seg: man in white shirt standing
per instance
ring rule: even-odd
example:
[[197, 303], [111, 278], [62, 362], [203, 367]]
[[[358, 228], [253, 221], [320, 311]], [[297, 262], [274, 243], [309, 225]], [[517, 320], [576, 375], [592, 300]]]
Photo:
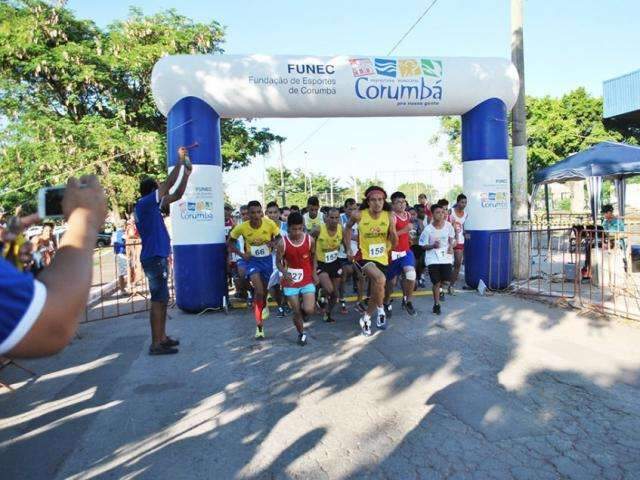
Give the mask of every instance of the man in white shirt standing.
[[446, 213], [443, 207], [438, 204], [433, 204], [431, 208], [433, 219], [432, 223], [427, 225], [420, 236], [419, 243], [425, 250], [425, 262], [431, 279], [434, 303], [433, 310], [434, 314], [440, 315], [441, 311], [440, 300], [440, 291], [442, 284], [450, 281], [452, 272], [453, 254], [453, 249], [456, 244], [454, 227], [445, 218]]

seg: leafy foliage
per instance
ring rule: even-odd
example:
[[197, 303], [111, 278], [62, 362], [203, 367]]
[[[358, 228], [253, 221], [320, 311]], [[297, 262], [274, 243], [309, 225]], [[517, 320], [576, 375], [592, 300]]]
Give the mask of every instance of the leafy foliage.
[[[333, 182], [334, 203], [338, 203], [345, 193], [348, 190], [338, 184], [338, 179], [315, 173], [306, 173], [301, 169], [292, 170], [284, 169], [284, 181], [286, 201], [288, 206], [292, 205], [305, 206], [309, 196], [314, 195], [318, 196], [322, 205], [326, 205], [330, 204], [330, 199], [331, 185]], [[281, 177], [280, 170], [276, 168], [267, 168], [264, 195], [266, 201], [276, 200], [280, 204], [282, 203], [281, 182]]]
[[[591, 96], [581, 87], [566, 94], [560, 98], [544, 97], [526, 97], [528, 146], [528, 168], [529, 182], [531, 186], [533, 175], [536, 171], [560, 161], [571, 154], [585, 149], [601, 141], [619, 141], [634, 144], [640, 143], [640, 131], [636, 129], [616, 129], [607, 127], [602, 120], [603, 106], [602, 98]], [[451, 159], [455, 162], [460, 161], [461, 117], [441, 117], [441, 134], [446, 136]]]
[[398, 186], [398, 190], [404, 193], [407, 198], [407, 202], [411, 205], [415, 205], [418, 201], [418, 195], [423, 193], [426, 195], [429, 202], [436, 201], [437, 191], [434, 186], [430, 184], [428, 185], [422, 182], [408, 182], [402, 184]]
[[[70, 173], [98, 173], [106, 187], [114, 210], [135, 200], [139, 178], [144, 175], [165, 176], [165, 119], [155, 107], [150, 88], [151, 71], [156, 61], [164, 55], [186, 53], [214, 54], [222, 52], [225, 30], [216, 22], [196, 23], [172, 10], [148, 16], [137, 9], [131, 9], [129, 17], [101, 30], [92, 22], [75, 18], [72, 12], [62, 7], [55, 7], [41, 0], [9, 0], [0, 3], [0, 114], [4, 119], [0, 133], [0, 194], [6, 207], [33, 201], [35, 191], [43, 184], [60, 183]], [[230, 169], [248, 165], [253, 156], [266, 153], [271, 143], [280, 139], [265, 129], [259, 130], [240, 120], [223, 120], [221, 125], [223, 148], [223, 169]]]

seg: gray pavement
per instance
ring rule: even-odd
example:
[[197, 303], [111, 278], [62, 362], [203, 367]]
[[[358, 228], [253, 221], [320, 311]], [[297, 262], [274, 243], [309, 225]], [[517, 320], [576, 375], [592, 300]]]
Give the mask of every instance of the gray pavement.
[[182, 340], [181, 354], [160, 358], [147, 356], [148, 328], [145, 314], [81, 325], [80, 338], [55, 358], [24, 362], [41, 374], [34, 382], [12, 367], [0, 373], [18, 389], [15, 395], [0, 391], [0, 478], [7, 479], [118, 478], [224, 479], [239, 478], [386, 478], [409, 479], [468, 478], [577, 479], [640, 478], [640, 327], [634, 323], [600, 320], [508, 296], [481, 297], [470, 291], [447, 298], [441, 318], [431, 315], [429, 296], [416, 301], [421, 313], [416, 319], [396, 312], [388, 330], [367, 338], [358, 335], [355, 313], [338, 317], [338, 324], [328, 325], [315, 318], [309, 324], [310, 341], [306, 347], [297, 347], [290, 319], [268, 319], [265, 343], [253, 341], [254, 324], [247, 310], [198, 317], [171, 311], [170, 332]]

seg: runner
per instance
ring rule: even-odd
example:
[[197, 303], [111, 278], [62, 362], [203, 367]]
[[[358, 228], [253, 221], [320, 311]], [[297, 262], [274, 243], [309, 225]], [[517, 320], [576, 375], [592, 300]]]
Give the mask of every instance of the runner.
[[465, 210], [467, 203], [467, 197], [463, 194], [459, 194], [456, 199], [456, 203], [449, 218], [449, 222], [453, 225], [456, 236], [456, 245], [454, 248], [454, 263], [453, 272], [448, 289], [448, 294], [453, 295], [455, 290], [455, 285], [457, 281], [463, 260], [465, 236], [464, 229], [464, 225], [468, 217], [467, 213]]
[[[448, 219], [451, 212], [449, 208], [449, 202], [446, 198], [442, 198], [436, 203], [439, 205], [443, 208], [444, 212], [444, 217], [446, 221]], [[446, 297], [445, 294], [444, 287], [445, 283], [449, 283], [444, 281], [440, 290], [440, 302], [444, 302]]]
[[422, 193], [418, 195], [418, 206], [419, 204], [422, 208], [422, 212], [423, 211], [428, 220], [427, 223], [431, 223], [430, 222], [432, 218], [432, 214], [430, 208], [431, 206], [428, 201], [426, 194]]
[[[298, 333], [298, 343], [303, 347], [307, 342], [307, 336], [304, 330], [304, 318], [313, 314], [315, 307], [315, 285], [316, 281], [312, 261], [314, 254], [315, 243], [311, 236], [304, 232], [304, 223], [302, 215], [296, 211], [288, 216], [288, 235], [278, 242], [277, 255], [277, 266], [283, 277], [282, 284], [284, 293], [293, 312], [293, 321]], [[300, 296], [302, 296], [302, 307], [300, 303]]]
[[442, 284], [450, 280], [452, 271], [453, 253], [453, 248], [455, 245], [455, 233], [453, 227], [449, 222], [445, 220], [445, 211], [439, 204], [435, 204], [430, 207], [433, 215], [433, 222], [426, 226], [420, 237], [419, 243], [426, 251], [425, 260], [433, 286], [432, 286], [434, 303], [433, 314], [441, 315], [440, 297]]
[[[425, 251], [419, 244], [419, 239], [421, 234], [424, 229], [425, 223], [429, 223], [423, 211], [422, 207], [409, 209], [410, 211], [412, 222], [412, 228], [410, 232], [410, 235], [412, 242], [411, 248], [414, 254], [416, 265], [416, 270], [417, 282], [415, 288], [419, 287], [424, 288], [425, 286], [424, 273], [425, 265], [424, 261]], [[422, 210], [422, 214], [418, 211]]]
[[280, 224], [281, 234], [285, 237], [288, 231], [288, 226], [287, 219], [291, 212], [289, 208], [290, 207], [285, 206], [281, 208], [280, 219]]
[[340, 247], [342, 243], [343, 235], [342, 225], [340, 223], [340, 214], [337, 208], [332, 207], [327, 211], [326, 223], [321, 225], [319, 230], [315, 229], [311, 234], [316, 242], [316, 250], [314, 258], [314, 270], [318, 277], [320, 285], [328, 298], [323, 317], [324, 321], [328, 323], [336, 322], [331, 315], [334, 307], [337, 302], [342, 276], [342, 263], [338, 258]]
[[317, 196], [312, 196], [308, 198], [307, 205], [307, 213], [304, 214], [304, 224], [306, 232], [311, 233], [314, 228], [319, 229], [320, 225], [324, 223], [322, 215], [319, 214], [320, 208], [319, 200]]
[[[271, 219], [264, 217], [260, 202], [254, 200], [248, 203], [249, 221], [236, 226], [232, 229], [227, 245], [229, 250], [240, 255], [245, 262], [246, 270], [246, 275], [249, 279], [254, 289], [254, 296], [253, 307], [256, 324], [255, 339], [265, 339], [263, 322], [269, 315], [269, 311], [265, 301], [267, 286], [273, 270], [273, 261], [271, 257], [271, 252], [281, 237], [279, 227]], [[237, 248], [236, 241], [241, 235], [244, 239], [245, 247], [243, 252]]]
[[405, 194], [398, 191], [391, 194], [392, 208], [392, 219], [394, 220], [396, 232], [398, 239], [397, 245], [390, 252], [391, 263], [386, 273], [386, 289], [384, 302], [384, 306], [388, 317], [392, 317], [392, 304], [391, 295], [398, 277], [403, 276], [402, 283], [403, 297], [402, 306], [411, 317], [417, 314], [412, 302], [416, 278], [415, 259], [410, 243], [410, 232], [413, 227], [410, 215], [406, 210], [407, 203]]
[[[268, 283], [267, 288], [278, 306], [277, 309], [277, 317], [283, 317], [286, 315], [286, 302], [281, 292], [280, 283], [280, 279], [277, 267], [276, 258], [276, 253], [275, 249], [271, 253], [273, 261], [273, 271]], [[266, 212], [266, 216], [275, 223], [279, 227], [281, 236], [286, 236], [287, 232], [282, 230], [282, 226], [280, 222], [280, 209], [276, 201], [272, 201], [267, 204]]]
[[397, 239], [394, 222], [391, 222], [390, 207], [386, 199], [386, 192], [380, 186], [371, 186], [365, 192], [365, 198], [360, 206], [360, 210], [354, 211], [346, 226], [344, 233], [344, 241], [349, 260], [354, 259], [354, 253], [351, 246], [352, 227], [358, 223], [359, 229], [359, 250], [356, 265], [370, 281], [371, 297], [366, 310], [360, 320], [360, 325], [364, 336], [371, 336], [371, 315], [376, 315], [376, 325], [379, 329], [386, 330], [387, 324], [383, 304], [386, 283], [385, 274], [388, 265], [389, 255], [388, 241], [392, 247], [396, 247]]
[[[339, 257], [343, 274], [340, 284], [339, 292], [341, 309], [341, 313], [346, 314], [347, 310], [344, 289], [349, 276], [352, 276], [353, 282], [353, 290], [357, 293], [358, 297], [357, 302], [362, 300], [361, 288], [359, 286], [361, 276], [350, 260], [347, 257], [344, 241], [339, 252]], [[356, 200], [352, 198], [347, 198], [344, 203], [344, 212], [340, 214], [340, 219], [343, 231], [350, 218], [352, 213], [357, 210], [357, 205]], [[358, 252], [358, 229], [357, 224], [352, 227], [351, 246], [355, 256]]]
[[[252, 297], [251, 286], [247, 280], [246, 270], [247, 272], [246, 262], [242, 256], [229, 250], [232, 260], [235, 264], [235, 281], [236, 291], [235, 298], [246, 299], [247, 307], [251, 309], [252, 303]], [[248, 209], [247, 205], [242, 205], [239, 210], [240, 212], [240, 224], [248, 221], [249, 219]], [[245, 248], [243, 236], [237, 239], [237, 247], [240, 251], [244, 251]]]
[[[233, 208], [229, 204], [225, 204], [224, 208], [225, 232], [225, 241], [227, 241], [229, 237], [229, 234], [235, 225], [235, 223], [232, 217]], [[229, 288], [234, 285], [233, 280], [235, 271], [237, 267], [237, 264], [232, 253], [228, 253], [227, 258], [227, 283]]]

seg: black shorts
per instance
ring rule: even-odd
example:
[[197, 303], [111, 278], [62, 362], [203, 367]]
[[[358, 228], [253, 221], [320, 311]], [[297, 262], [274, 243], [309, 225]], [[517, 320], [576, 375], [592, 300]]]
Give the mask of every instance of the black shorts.
[[388, 266], [372, 260], [366, 260], [362, 259], [357, 261], [356, 264], [361, 273], [365, 272], [364, 271], [364, 267], [368, 264], [374, 264], [382, 273], [386, 274], [386, 273]]
[[449, 282], [452, 274], [452, 264], [432, 264], [428, 266], [428, 270], [431, 281], [434, 284], [441, 282]]
[[330, 263], [321, 262], [317, 261], [317, 268], [316, 272], [319, 276], [322, 273], [327, 273], [331, 279], [341, 278], [342, 274], [342, 264], [338, 259]]
[[350, 265], [352, 265], [352, 261], [351, 263], [348, 258], [346, 258], [338, 257], [337, 262], [339, 262], [341, 268]]

